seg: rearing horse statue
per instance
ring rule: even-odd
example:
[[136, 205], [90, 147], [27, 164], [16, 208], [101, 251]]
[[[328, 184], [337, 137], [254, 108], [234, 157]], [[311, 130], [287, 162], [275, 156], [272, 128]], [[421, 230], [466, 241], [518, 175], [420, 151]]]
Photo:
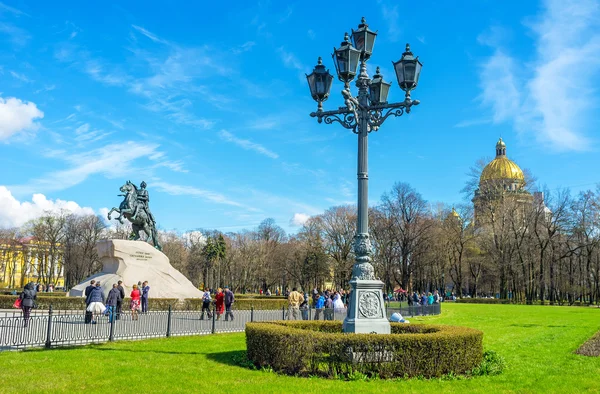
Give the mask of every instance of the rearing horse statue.
[[133, 232], [129, 239], [133, 240], [138, 240], [141, 238], [139, 233], [141, 229], [146, 235], [145, 241], [151, 240], [156, 249], [162, 250], [158, 240], [156, 227], [154, 222], [150, 217], [145, 207], [143, 207], [138, 199], [138, 188], [128, 180], [120, 189], [124, 198], [119, 207], [120, 208], [113, 207], [108, 213], [108, 218], [110, 221], [112, 212], [118, 212], [120, 216], [116, 218], [120, 223], [123, 223], [123, 217], [131, 222]]

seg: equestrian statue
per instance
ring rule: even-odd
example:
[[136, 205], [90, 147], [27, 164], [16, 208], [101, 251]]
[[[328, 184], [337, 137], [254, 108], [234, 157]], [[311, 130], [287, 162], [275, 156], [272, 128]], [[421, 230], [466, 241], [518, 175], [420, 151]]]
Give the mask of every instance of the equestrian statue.
[[118, 208], [114, 207], [108, 212], [108, 219], [111, 220], [111, 215], [114, 211], [120, 213], [120, 216], [116, 218], [119, 222], [123, 224], [123, 218], [127, 219], [131, 222], [133, 231], [130, 237], [131, 240], [140, 240], [140, 229], [147, 235], [145, 241], [151, 240], [156, 249], [162, 250], [158, 240], [158, 236], [156, 228], [156, 222], [149, 208], [149, 196], [146, 188], [146, 184], [143, 180], [139, 188], [129, 180], [124, 185], [120, 187], [120, 191], [125, 194], [118, 195], [125, 197]]

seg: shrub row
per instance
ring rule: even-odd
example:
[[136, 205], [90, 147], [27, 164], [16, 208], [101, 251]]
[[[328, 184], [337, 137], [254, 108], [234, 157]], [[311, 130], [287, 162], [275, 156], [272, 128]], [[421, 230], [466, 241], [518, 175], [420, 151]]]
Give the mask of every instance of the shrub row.
[[[241, 298], [236, 295], [236, 299], [233, 308], [239, 310], [248, 310], [252, 308], [259, 310], [276, 310], [284, 308], [282, 307], [287, 307], [288, 303], [286, 299], [269, 299], [269, 297], [264, 297], [267, 299], [259, 298], [253, 298], [249, 299]], [[201, 310], [202, 306], [202, 299], [192, 298], [194, 299], [185, 299], [183, 307], [186, 310]]]
[[[38, 309], [48, 309], [50, 305], [56, 310], [81, 310], [85, 308], [85, 297], [64, 297], [48, 296], [44, 293], [43, 295], [38, 295], [36, 301]], [[188, 310], [201, 310], [202, 304], [201, 299], [185, 299], [184, 301], [174, 298], [155, 298], [149, 297], [149, 306], [150, 310], [167, 310], [170, 304], [173, 309]], [[287, 306], [287, 301], [279, 299], [268, 300], [260, 299], [241, 299], [234, 302], [234, 310], [248, 310], [252, 308], [266, 310], [277, 310]], [[11, 309], [17, 297], [14, 295], [0, 295], [0, 309]], [[126, 298], [123, 304], [128, 305], [130, 299]]]
[[277, 296], [273, 295], [269, 296], [254, 294], [246, 293], [248, 294], [235, 294], [236, 299], [288, 299], [284, 296]]
[[483, 357], [482, 332], [471, 328], [461, 327], [392, 323], [392, 335], [364, 334], [342, 334], [342, 323], [337, 321], [247, 322], [246, 329], [247, 358], [258, 367], [270, 366], [273, 370], [287, 374], [304, 376], [311, 375], [334, 377], [344, 376], [349, 377], [358, 372], [373, 377], [377, 376], [382, 378], [422, 376], [427, 377], [438, 377], [449, 373], [462, 374], [470, 371], [481, 363]]
[[[65, 292], [43, 292], [44, 297], [45, 296], [52, 297], [65, 297], [67, 293]], [[2, 290], [1, 292], [0, 290], [0, 295], [12, 295], [12, 290]], [[15, 289], [18, 295], [21, 293], [23, 289]]]

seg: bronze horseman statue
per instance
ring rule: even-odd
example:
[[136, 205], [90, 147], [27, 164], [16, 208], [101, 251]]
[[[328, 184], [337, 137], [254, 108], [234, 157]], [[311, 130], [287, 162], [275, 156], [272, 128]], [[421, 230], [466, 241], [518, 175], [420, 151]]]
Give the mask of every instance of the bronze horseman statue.
[[158, 241], [158, 237], [155, 220], [149, 208], [149, 195], [146, 189], [146, 184], [143, 180], [139, 188], [134, 184], [128, 181], [124, 185], [120, 187], [120, 191], [124, 193], [119, 195], [125, 197], [118, 208], [114, 207], [108, 212], [108, 218], [110, 221], [112, 212], [119, 212], [120, 216], [116, 218], [121, 223], [123, 223], [123, 218], [127, 219], [131, 222], [133, 232], [130, 239], [135, 240], [140, 240], [140, 229], [146, 234], [146, 241], [151, 240], [156, 249], [161, 250], [161, 247]]

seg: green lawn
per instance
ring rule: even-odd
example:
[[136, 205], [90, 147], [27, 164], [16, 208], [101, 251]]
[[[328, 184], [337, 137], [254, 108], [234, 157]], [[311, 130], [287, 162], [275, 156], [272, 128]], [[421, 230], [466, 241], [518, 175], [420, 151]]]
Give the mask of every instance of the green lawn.
[[244, 333], [125, 342], [81, 348], [0, 353], [0, 393], [48, 392], [113, 392], [170, 393], [174, 392], [201, 393], [328, 393], [335, 394], [349, 392], [400, 393], [413, 392], [418, 393], [479, 392], [489, 394], [500, 392], [520, 392], [569, 393], [600, 392], [600, 358], [591, 358], [572, 354], [578, 347], [600, 329], [600, 308], [498, 305], [455, 304], [443, 304], [443, 314], [435, 317], [413, 318], [412, 322], [425, 322], [469, 326], [484, 331], [484, 347], [497, 352], [506, 359], [507, 368], [502, 375], [459, 380], [355, 381], [350, 382], [319, 379], [295, 378], [264, 371], [254, 371], [237, 366], [233, 360], [245, 350]]

